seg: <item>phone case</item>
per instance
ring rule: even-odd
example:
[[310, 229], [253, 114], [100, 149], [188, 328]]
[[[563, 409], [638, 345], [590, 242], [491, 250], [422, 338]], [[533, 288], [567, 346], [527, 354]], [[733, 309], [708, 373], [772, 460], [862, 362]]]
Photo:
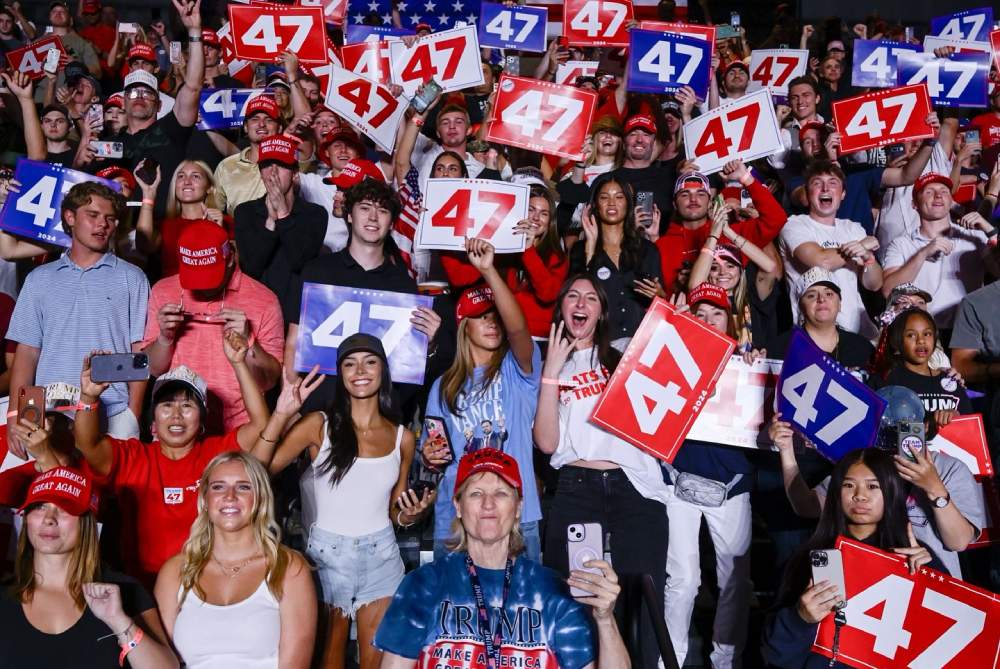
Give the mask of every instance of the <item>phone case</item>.
[[813, 583], [825, 581], [837, 586], [839, 594], [843, 598], [838, 608], [842, 607], [846, 602], [846, 589], [841, 551], [836, 549], [829, 549], [825, 550], [814, 550], [810, 552], [810, 559], [812, 567]]
[[45, 401], [45, 388], [42, 386], [25, 386], [20, 389], [18, 399], [18, 420], [24, 419], [36, 426], [40, 427], [44, 421]]
[[455, 460], [455, 452], [449, 438], [445, 422], [441, 417], [431, 416], [425, 416], [423, 428], [427, 436], [427, 441], [432, 441], [445, 444], [448, 448], [452, 462]]
[[124, 353], [92, 356], [91, 362], [91, 379], [96, 382], [112, 382], [139, 381], [148, 379], [150, 374], [148, 356], [144, 353]]
[[[567, 528], [567, 547], [569, 570], [575, 569], [597, 574], [601, 573], [600, 569], [583, 566], [588, 560], [603, 559], [603, 535], [602, 526], [598, 523], [584, 523], [582, 524], [570, 524]], [[593, 594], [571, 586], [571, 595], [575, 597], [589, 597]]]

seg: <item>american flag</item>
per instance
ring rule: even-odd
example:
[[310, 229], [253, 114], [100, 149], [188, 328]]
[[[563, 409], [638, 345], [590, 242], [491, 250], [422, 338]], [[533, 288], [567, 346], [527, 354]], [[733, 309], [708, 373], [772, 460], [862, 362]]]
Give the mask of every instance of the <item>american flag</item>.
[[[399, 0], [395, 3], [403, 28], [414, 29], [418, 24], [426, 23], [436, 32], [453, 28], [457, 20], [470, 25], [476, 25], [480, 8], [481, 0]], [[380, 16], [385, 25], [392, 25], [392, 0], [354, 0], [349, 7], [348, 15], [354, 23], [361, 24], [368, 15], [374, 13]]]
[[420, 213], [422, 206], [422, 196], [419, 186], [419, 172], [411, 166], [405, 177], [403, 185], [399, 188], [398, 192], [402, 205], [401, 213], [394, 223], [391, 233], [393, 240], [398, 248], [411, 276], [416, 276], [418, 270], [414, 266], [414, 246], [413, 242], [420, 217]]

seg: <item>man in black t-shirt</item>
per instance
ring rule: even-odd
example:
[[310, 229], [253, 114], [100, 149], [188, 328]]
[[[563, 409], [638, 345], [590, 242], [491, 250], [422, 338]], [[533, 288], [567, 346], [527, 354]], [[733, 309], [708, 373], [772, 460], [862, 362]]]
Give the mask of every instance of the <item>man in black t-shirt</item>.
[[[657, 128], [655, 119], [650, 113], [639, 113], [633, 115], [626, 120], [624, 127], [624, 138], [625, 156], [622, 166], [611, 173], [633, 187], [634, 192], [651, 192], [655, 203], [659, 209], [662, 221], [669, 221], [673, 211], [673, 206], [671, 190], [676, 178], [674, 165], [670, 164], [663, 166], [654, 165], [654, 156]], [[636, 224], [645, 226], [644, 212], [636, 211]]]

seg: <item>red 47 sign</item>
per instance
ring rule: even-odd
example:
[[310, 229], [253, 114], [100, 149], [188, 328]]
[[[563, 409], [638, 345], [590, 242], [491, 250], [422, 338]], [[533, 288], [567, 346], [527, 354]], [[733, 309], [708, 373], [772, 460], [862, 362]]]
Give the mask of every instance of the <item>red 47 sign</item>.
[[[990, 669], [996, 667], [1000, 650], [1000, 598], [996, 595], [931, 569], [923, 568], [913, 575], [909, 574], [903, 556], [887, 553], [867, 545], [840, 537], [836, 544], [842, 553], [847, 601], [844, 611], [847, 621], [841, 630], [837, 660], [850, 666], [868, 669], [912, 668], [917, 669]], [[819, 627], [812, 650], [828, 657], [832, 655], [834, 616], [829, 614]]]
[[925, 83], [880, 90], [834, 102], [832, 108], [833, 122], [841, 137], [841, 153], [849, 153], [874, 147], [933, 136], [933, 129], [925, 120], [931, 110], [930, 101]]
[[750, 69], [749, 93], [766, 87], [774, 95], [787, 95], [789, 81], [806, 73], [809, 54], [808, 50], [778, 49], [780, 50], [754, 50], [751, 55]]
[[355, 73], [383, 84], [388, 84], [390, 80], [389, 51], [389, 43], [384, 40], [378, 40], [347, 45], [341, 48], [341, 56], [344, 67]]
[[591, 415], [591, 422], [667, 462], [671, 462], [712, 391], [737, 343], [687, 313], [678, 313], [674, 307], [660, 298], [655, 298]]
[[358, 127], [386, 152], [391, 153], [394, 147], [398, 127], [406, 110], [405, 102], [399, 99], [385, 86], [331, 63], [331, 75], [325, 103], [327, 107], [354, 125]]
[[294, 7], [261, 4], [249, 6], [229, 5], [230, 31], [234, 56], [243, 60], [273, 63], [279, 55], [286, 50], [295, 52], [303, 64], [323, 64], [327, 62], [327, 52], [324, 16], [322, 7]]
[[629, 42], [627, 27], [634, 17], [634, 10], [631, 0], [566, 0], [563, 10], [563, 34], [571, 45], [596, 46], [628, 46]]
[[476, 24], [431, 34], [417, 41], [412, 47], [408, 47], [401, 41], [390, 42], [390, 57], [393, 82], [401, 86], [405, 95], [412, 96], [421, 84], [433, 78], [446, 92], [484, 84]]
[[767, 90], [759, 90], [693, 119], [682, 127], [687, 158], [696, 162], [701, 172], [708, 174], [721, 170], [725, 163], [738, 158], [747, 161], [771, 155], [782, 148], [779, 132], [779, 128], [770, 94]]
[[343, 24], [348, 4], [347, 0], [301, 0], [297, 3], [304, 7], [320, 7], [323, 9], [326, 22], [338, 26]]
[[28, 75], [33, 82], [46, 76], [43, 67], [48, 51], [55, 49], [62, 55], [66, 53], [60, 38], [53, 35], [36, 41], [24, 47], [7, 52], [6, 56], [11, 68]]
[[512, 231], [518, 222], [527, 218], [530, 186], [497, 181], [473, 179], [429, 179], [427, 184], [420, 221], [416, 235], [416, 246], [421, 249], [464, 250], [466, 238], [477, 238], [489, 241], [498, 253], [520, 252], [524, 250], [525, 237]]
[[994, 63], [994, 67], [1000, 72], [1000, 29], [990, 32], [989, 37]]
[[597, 104], [597, 96], [595, 92], [528, 78], [505, 76], [501, 76], [492, 116], [488, 124], [487, 140], [576, 160], [582, 157], [581, 150]]

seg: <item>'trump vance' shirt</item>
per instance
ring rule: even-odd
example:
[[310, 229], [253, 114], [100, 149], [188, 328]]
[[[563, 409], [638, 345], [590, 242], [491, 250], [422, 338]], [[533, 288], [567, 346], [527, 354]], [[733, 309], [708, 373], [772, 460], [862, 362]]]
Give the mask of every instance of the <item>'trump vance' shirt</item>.
[[[374, 644], [380, 650], [416, 660], [418, 669], [483, 669], [487, 666], [485, 647], [478, 628], [478, 612], [465, 562], [466, 552], [449, 554], [407, 575], [399, 587], [377, 631]], [[523, 557], [515, 559], [508, 601], [501, 611], [504, 571], [477, 567], [492, 626], [500, 622], [502, 636], [499, 666], [538, 669], [580, 669], [596, 659], [595, 644], [588, 614], [584, 606], [572, 599], [565, 584], [555, 572]]]

